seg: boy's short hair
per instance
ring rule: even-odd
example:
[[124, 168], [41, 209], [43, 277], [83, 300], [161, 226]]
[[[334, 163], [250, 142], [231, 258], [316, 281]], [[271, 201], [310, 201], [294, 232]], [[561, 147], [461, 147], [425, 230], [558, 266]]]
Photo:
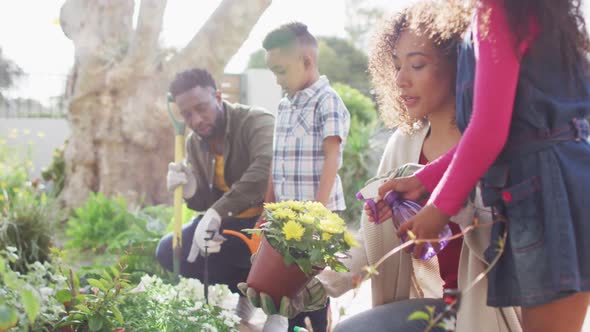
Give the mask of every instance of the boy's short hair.
[[177, 73], [174, 79], [171, 83], [169, 87], [169, 91], [171, 95], [175, 98], [179, 95], [188, 91], [198, 86], [203, 87], [211, 87], [215, 90], [217, 90], [215, 81], [212, 76], [207, 70], [199, 68], [194, 68]]
[[293, 22], [282, 25], [271, 32], [265, 37], [263, 43], [263, 48], [267, 51], [278, 48], [287, 48], [295, 46], [295, 45], [317, 47], [317, 40], [308, 30], [307, 26], [305, 24], [298, 22]]

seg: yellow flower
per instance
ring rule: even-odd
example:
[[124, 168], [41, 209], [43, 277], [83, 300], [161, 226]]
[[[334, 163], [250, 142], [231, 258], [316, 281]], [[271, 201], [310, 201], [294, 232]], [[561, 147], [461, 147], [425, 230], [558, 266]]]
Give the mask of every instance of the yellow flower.
[[41, 131], [39, 131], [38, 133], [37, 131], [37, 135], [40, 139], [41, 138], [45, 137], [45, 133]]
[[344, 232], [345, 230], [345, 225], [343, 220], [335, 214], [333, 213], [329, 213], [326, 218], [322, 219], [320, 222], [320, 228], [323, 232], [327, 232], [333, 234], [340, 234]]
[[7, 183], [5, 182], [1, 182], [0, 185], [1, 188], [3, 188], [7, 187]]
[[350, 233], [346, 231], [344, 234], [344, 240], [348, 246], [353, 247], [358, 247], [359, 245], [359, 244], [354, 238], [351, 233]]
[[4, 139], [0, 139], [0, 145], [5, 145], [6, 144], [6, 140]]
[[18, 193], [19, 192], [19, 188], [15, 188], [17, 187], [13, 188], [13, 192], [15, 193]]
[[297, 218], [297, 214], [293, 211], [287, 208], [279, 207], [281, 208], [279, 208], [272, 212], [272, 214], [275, 218], [284, 219], [295, 219]]
[[276, 209], [280, 208], [280, 203], [265, 203], [264, 206], [264, 208], [270, 211], [276, 210]]
[[301, 214], [299, 219], [302, 223], [307, 224], [313, 224], [313, 223], [315, 220], [316, 219], [312, 216], [308, 214], [303, 214], [302, 216]]
[[282, 230], [286, 240], [295, 239], [293, 240], [300, 241], [305, 231], [305, 229], [299, 222], [292, 220], [290, 220], [284, 224]]
[[327, 241], [331, 239], [332, 237], [333, 236], [329, 233], [322, 233], [322, 240]]
[[30, 129], [24, 129], [23, 132], [24, 135], [29, 135], [31, 133]]
[[0, 201], [4, 201], [5, 199], [4, 195], [0, 195]]
[[289, 200], [282, 203], [285, 206], [293, 210], [298, 211], [303, 211], [305, 207], [304, 203], [303, 203], [299, 201]]

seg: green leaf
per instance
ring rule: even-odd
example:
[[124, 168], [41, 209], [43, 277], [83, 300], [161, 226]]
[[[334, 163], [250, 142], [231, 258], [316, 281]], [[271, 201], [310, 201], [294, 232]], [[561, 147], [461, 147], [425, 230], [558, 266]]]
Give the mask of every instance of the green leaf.
[[32, 325], [39, 314], [40, 310], [40, 304], [38, 299], [34, 295], [32, 291], [27, 289], [22, 289], [20, 292], [22, 302], [30, 322]]
[[104, 283], [99, 280], [90, 278], [90, 279], [87, 280], [88, 284], [89, 284], [92, 286], [96, 287], [100, 290], [106, 293], [108, 289], [105, 287]]
[[1, 304], [0, 305], [0, 330], [5, 331], [17, 325], [18, 319], [18, 313], [14, 308], [6, 306], [7, 305]]
[[101, 276], [103, 276], [103, 278], [110, 282], [113, 282], [113, 279], [109, 273], [105, 270], [104, 269], [101, 273]]
[[70, 302], [72, 299], [72, 295], [69, 289], [62, 289], [56, 293], [56, 297], [59, 302], [63, 304], [63, 303]]
[[434, 314], [435, 308], [434, 306], [426, 306], [426, 309], [427, 311], [430, 315], [431, 316]]
[[119, 273], [119, 272], [115, 267], [111, 266], [110, 269], [113, 275], [114, 276], [118, 278], [120, 274]]
[[408, 318], [408, 320], [412, 321], [413, 320], [423, 320], [427, 321], [431, 318], [430, 317], [426, 312], [420, 311], [415, 311], [417, 312], [413, 312]]
[[112, 308], [111, 306], [111, 311], [112, 311], [115, 318], [120, 325], [123, 325], [124, 323], [123, 315], [122, 314], [119, 309], [115, 306], [113, 306]]
[[100, 330], [103, 326], [104, 322], [103, 318], [99, 316], [91, 316], [88, 323], [89, 325], [89, 330], [92, 331], [100, 331]]
[[76, 308], [81, 311], [87, 314], [90, 314], [91, 312], [91, 311], [86, 305], [82, 304], [78, 304], [77, 306], [76, 304]]

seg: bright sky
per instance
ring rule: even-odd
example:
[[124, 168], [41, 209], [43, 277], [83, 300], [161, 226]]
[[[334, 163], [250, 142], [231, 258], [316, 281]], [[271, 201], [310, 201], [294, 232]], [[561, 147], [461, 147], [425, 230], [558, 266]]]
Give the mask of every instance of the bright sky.
[[[65, 0], [0, 0], [0, 44], [5, 56], [18, 63], [26, 72], [37, 73], [67, 73], [73, 61], [73, 45], [63, 34], [59, 26], [53, 22], [59, 17], [59, 10]], [[274, 0], [257, 24], [246, 42], [225, 69], [229, 72], [240, 72], [245, 68], [250, 54], [260, 48], [265, 34], [273, 28], [285, 22], [297, 20], [307, 24], [311, 32], [317, 35], [331, 35], [344, 36], [345, 14], [344, 0]], [[164, 25], [161, 38], [166, 46], [182, 47], [186, 44], [217, 6], [221, 0], [169, 0], [164, 19]], [[397, 8], [413, 0], [370, 0], [367, 2], [385, 6], [389, 9]]]
[[[35, 98], [46, 103], [49, 97], [60, 95], [63, 88], [63, 76], [68, 73], [73, 63], [73, 44], [64, 35], [57, 23], [61, 6], [65, 0], [0, 0], [0, 43], [4, 56], [15, 62], [26, 72], [35, 75], [27, 82], [22, 84], [14, 96]], [[233, 58], [226, 68], [226, 72], [237, 73], [242, 72], [246, 67], [250, 54], [260, 48], [263, 39], [267, 32], [283, 23], [296, 20], [307, 24], [311, 32], [319, 36], [333, 35], [345, 36], [344, 28], [346, 20], [345, 9], [345, 0], [273, 0], [271, 5], [261, 18], [239, 51]], [[218, 5], [221, 0], [168, 0], [164, 21], [163, 30], [160, 37], [164, 45], [181, 48], [187, 43]], [[379, 5], [391, 11], [415, 0], [365, 0], [368, 4]]]
[[[63, 34], [59, 26], [55, 23], [64, 0], [0, 0], [0, 43], [4, 56], [16, 62], [26, 72], [35, 74], [44, 82], [32, 84], [26, 88], [34, 97], [42, 99], [60, 94], [62, 87], [60, 83], [61, 77], [68, 72], [73, 62], [73, 45]], [[319, 37], [328, 35], [345, 36], [344, 27], [346, 22], [345, 7], [345, 0], [273, 0], [271, 5], [263, 15], [239, 51], [226, 67], [226, 72], [239, 73], [245, 69], [250, 54], [260, 48], [263, 39], [267, 32], [283, 23], [296, 20], [307, 24], [311, 32]], [[217, 6], [221, 0], [168, 0], [164, 21], [163, 30], [160, 37], [164, 45], [181, 48], [186, 44]], [[364, 0], [369, 4], [381, 6], [389, 11], [396, 10], [416, 0]]]

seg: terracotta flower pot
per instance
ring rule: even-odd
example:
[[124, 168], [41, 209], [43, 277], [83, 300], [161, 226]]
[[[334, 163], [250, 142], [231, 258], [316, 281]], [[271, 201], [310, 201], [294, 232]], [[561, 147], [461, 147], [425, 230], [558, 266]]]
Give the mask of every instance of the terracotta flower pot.
[[271, 296], [277, 308], [280, 304], [280, 300], [284, 296], [292, 298], [300, 292], [304, 285], [314, 276], [307, 276], [299, 267], [295, 262], [287, 266], [281, 254], [274, 249], [268, 242], [265, 237], [262, 237], [261, 244], [251, 268], [246, 282], [248, 286]]

